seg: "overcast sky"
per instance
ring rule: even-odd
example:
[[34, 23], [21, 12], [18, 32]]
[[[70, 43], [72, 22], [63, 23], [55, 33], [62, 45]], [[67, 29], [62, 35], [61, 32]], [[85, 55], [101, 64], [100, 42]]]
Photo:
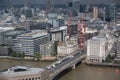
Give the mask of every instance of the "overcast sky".
[[[104, 3], [106, 4], [110, 2], [115, 2], [120, 4], [120, 0], [79, 0], [81, 4], [91, 4]], [[22, 4], [26, 1], [24, 0], [0, 0], [0, 5], [2, 5], [6, 4], [6, 5], [10, 4], [10, 2], [13, 4]], [[29, 3], [36, 4], [42, 4], [46, 3], [46, 0], [27, 0], [31, 2]], [[52, 0], [53, 3], [58, 4], [65, 4], [69, 1], [73, 1], [71, 0]], [[8, 1], [9, 1], [9, 2], [8, 3]]]

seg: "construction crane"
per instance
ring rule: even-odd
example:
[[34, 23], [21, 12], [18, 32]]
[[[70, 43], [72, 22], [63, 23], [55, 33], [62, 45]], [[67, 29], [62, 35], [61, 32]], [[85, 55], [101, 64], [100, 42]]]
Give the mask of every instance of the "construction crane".
[[[68, 36], [69, 37], [70, 37], [71, 31], [71, 27], [72, 21], [71, 23], [72, 19], [72, 12], [70, 12], [70, 15], [68, 19], [68, 28], [67, 32]], [[68, 39], [69, 39], [69, 38], [68, 38]]]
[[79, 40], [80, 46], [79, 44], [80, 48], [82, 48], [86, 46], [82, 43], [86, 42], [83, 40], [85, 40], [85, 36], [83, 36], [83, 28], [84, 30], [84, 34], [86, 31], [86, 26], [84, 22], [84, 18], [83, 15], [79, 23], [78, 24], [78, 30], [79, 36]]

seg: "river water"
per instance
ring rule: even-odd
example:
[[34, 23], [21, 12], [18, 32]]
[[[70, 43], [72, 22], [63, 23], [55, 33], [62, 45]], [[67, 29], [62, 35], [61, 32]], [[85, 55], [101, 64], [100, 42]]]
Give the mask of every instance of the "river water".
[[[93, 66], [88, 65], [81, 63], [83, 64], [78, 65], [76, 68], [76, 69], [70, 71], [59, 79], [60, 80], [120, 80], [120, 68], [111, 67], [107, 67]], [[31, 67], [44, 67], [52, 63], [53, 62], [49, 62], [35, 61], [20, 60], [6, 59], [0, 59], [0, 69], [4, 69], [17, 65], [19, 65]]]

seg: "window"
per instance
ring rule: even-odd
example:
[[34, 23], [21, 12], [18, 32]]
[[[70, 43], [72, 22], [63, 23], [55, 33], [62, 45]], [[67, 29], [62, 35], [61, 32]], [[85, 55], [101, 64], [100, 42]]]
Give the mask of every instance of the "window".
[[31, 79], [34, 80], [34, 78]]
[[37, 80], [37, 77], [34, 79]]
[[37, 78], [40, 79], [40, 77]]

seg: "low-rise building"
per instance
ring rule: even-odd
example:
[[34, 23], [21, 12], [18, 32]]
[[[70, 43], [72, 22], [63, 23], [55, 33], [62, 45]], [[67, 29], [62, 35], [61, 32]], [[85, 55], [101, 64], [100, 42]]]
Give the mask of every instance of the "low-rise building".
[[106, 36], [102, 35], [101, 35], [94, 37], [91, 39], [87, 41], [87, 60], [93, 62], [100, 62], [105, 61], [105, 60], [108, 55], [108, 40], [107, 42]]
[[47, 31], [43, 30], [36, 30], [34, 31], [20, 35], [16, 37], [17, 38], [13, 40], [14, 45], [13, 46], [13, 51], [21, 53], [25, 53], [25, 55], [30, 56], [34, 56], [34, 52], [35, 53], [40, 51], [40, 49], [39, 45], [43, 43], [46, 43], [48, 40], [48, 36]]
[[60, 57], [68, 56], [69, 55], [74, 54], [74, 52], [78, 50], [78, 45], [77, 41], [69, 41], [65, 43], [64, 42], [60, 42], [58, 43], [57, 52], [57, 56]]
[[46, 69], [40, 68], [31, 68], [20, 66], [16, 66], [11, 68], [10, 67], [7, 71], [1, 72], [0, 73], [0, 80], [48, 80], [49, 78], [49, 73]]

